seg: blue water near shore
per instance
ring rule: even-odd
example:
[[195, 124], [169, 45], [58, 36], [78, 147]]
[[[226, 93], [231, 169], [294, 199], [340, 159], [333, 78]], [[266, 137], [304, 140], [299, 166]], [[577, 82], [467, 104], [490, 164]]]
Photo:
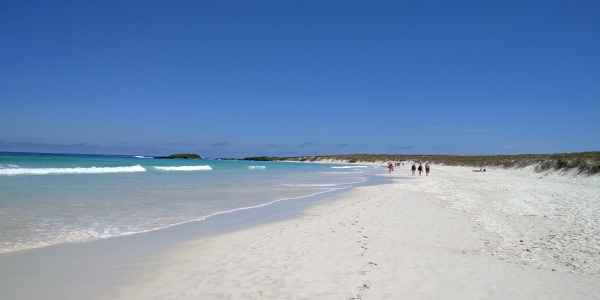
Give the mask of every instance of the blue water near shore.
[[285, 200], [302, 201], [318, 195], [363, 184], [373, 174], [380, 170], [371, 166], [274, 162], [214, 160], [158, 159], [140, 156], [122, 156], [22, 153], [0, 153], [0, 253], [7, 253], [71, 242], [82, 242], [152, 231], [194, 221], [201, 221], [211, 216], [268, 205]]

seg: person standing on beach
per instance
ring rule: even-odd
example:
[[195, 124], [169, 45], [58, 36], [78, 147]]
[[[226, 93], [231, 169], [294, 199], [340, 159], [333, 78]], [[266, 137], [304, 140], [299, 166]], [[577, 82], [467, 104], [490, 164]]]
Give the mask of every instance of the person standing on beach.
[[414, 163], [413, 162], [413, 164], [411, 168], [413, 177], [415, 175], [416, 167]]
[[422, 174], [423, 168], [420, 162], [418, 168], [419, 173], [420, 177]]
[[390, 161], [388, 164], [388, 169], [390, 175], [393, 170], [393, 165]]
[[427, 176], [429, 175], [430, 171], [430, 167], [429, 163], [426, 163], [425, 167], [426, 175]]

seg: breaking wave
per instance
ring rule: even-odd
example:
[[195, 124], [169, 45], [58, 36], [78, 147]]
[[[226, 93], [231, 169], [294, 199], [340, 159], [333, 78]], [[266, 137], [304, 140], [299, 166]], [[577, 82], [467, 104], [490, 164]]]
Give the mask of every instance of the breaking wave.
[[16, 168], [0, 169], [0, 175], [38, 175], [61, 174], [88, 174], [111, 173], [121, 173], [144, 172], [147, 170], [138, 164], [134, 166], [114, 167], [87, 167], [65, 168]]
[[166, 171], [200, 171], [200, 170], [204, 171], [208, 170], [212, 170], [212, 167], [208, 165], [203, 165], [201, 166], [167, 166], [163, 167], [161, 166], [157, 166], [153, 167], [157, 170]]
[[248, 166], [248, 169], [257, 170], [262, 170], [266, 169], [266, 166]]

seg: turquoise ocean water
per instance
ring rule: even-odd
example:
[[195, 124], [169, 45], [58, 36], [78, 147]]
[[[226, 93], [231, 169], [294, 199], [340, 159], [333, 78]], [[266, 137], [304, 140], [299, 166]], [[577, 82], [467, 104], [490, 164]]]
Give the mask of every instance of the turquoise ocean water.
[[0, 153], [0, 254], [71, 242], [82, 242], [150, 231], [194, 221], [201, 221], [211, 216], [262, 206], [285, 200], [298, 201], [337, 190], [349, 188], [366, 182], [378, 169], [369, 166], [273, 162], [167, 159], [158, 159], [136, 156], [79, 155], [65, 154], [10, 153]]

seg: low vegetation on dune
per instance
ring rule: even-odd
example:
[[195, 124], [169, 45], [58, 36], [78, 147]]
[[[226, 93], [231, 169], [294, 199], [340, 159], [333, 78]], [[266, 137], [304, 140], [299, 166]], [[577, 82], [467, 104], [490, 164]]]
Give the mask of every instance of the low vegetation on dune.
[[535, 171], [564, 170], [562, 171], [576, 170], [581, 174], [587, 174], [591, 175], [600, 173], [600, 151], [590, 152], [550, 154], [495, 155], [497, 156], [461, 156], [439, 155], [401, 155], [379, 154], [357, 154], [335, 155], [290, 157], [270, 157], [266, 156], [245, 158], [245, 160], [268, 161], [297, 161], [312, 162], [339, 161], [349, 163], [365, 163], [411, 161], [426, 162], [454, 166], [466, 166], [479, 168], [492, 167], [512, 168], [517, 167], [535, 166]]

